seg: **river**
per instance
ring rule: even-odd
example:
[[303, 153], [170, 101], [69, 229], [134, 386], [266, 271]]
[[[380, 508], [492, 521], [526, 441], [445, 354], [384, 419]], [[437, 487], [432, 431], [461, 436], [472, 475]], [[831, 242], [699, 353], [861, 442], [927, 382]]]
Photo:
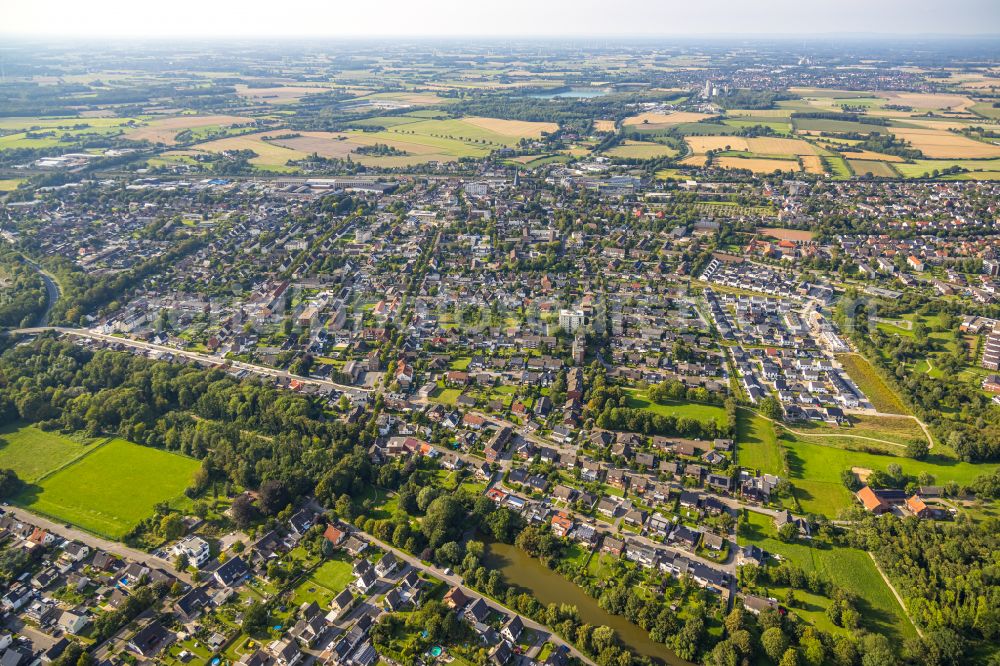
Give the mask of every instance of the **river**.
[[543, 604], [556, 603], [565, 603], [577, 606], [582, 621], [594, 625], [605, 625], [614, 629], [623, 643], [638, 653], [672, 666], [689, 666], [687, 662], [672, 653], [667, 647], [652, 640], [645, 631], [622, 616], [612, 615], [601, 608], [596, 599], [592, 598], [581, 588], [556, 572], [545, 567], [539, 560], [530, 557], [515, 546], [488, 540], [484, 563], [491, 569], [498, 569], [508, 583], [524, 588], [529, 591]]

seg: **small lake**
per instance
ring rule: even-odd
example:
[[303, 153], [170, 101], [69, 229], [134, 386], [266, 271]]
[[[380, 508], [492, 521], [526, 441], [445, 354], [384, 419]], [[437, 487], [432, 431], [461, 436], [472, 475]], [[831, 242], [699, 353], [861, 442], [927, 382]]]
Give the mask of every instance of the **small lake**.
[[592, 598], [581, 588], [556, 572], [549, 569], [538, 560], [530, 557], [516, 546], [486, 540], [485, 564], [487, 568], [499, 570], [508, 583], [527, 589], [544, 605], [551, 603], [564, 603], [574, 605], [578, 608], [581, 620], [592, 625], [605, 625], [614, 629], [623, 643], [638, 653], [672, 666], [689, 666], [687, 662], [676, 656], [665, 646], [650, 639], [648, 633], [622, 616], [612, 615], [600, 607], [596, 599]]
[[610, 94], [611, 90], [600, 88], [565, 88], [542, 93], [529, 94], [529, 97], [539, 99], [573, 98], [580, 99], [594, 98], [604, 96]]

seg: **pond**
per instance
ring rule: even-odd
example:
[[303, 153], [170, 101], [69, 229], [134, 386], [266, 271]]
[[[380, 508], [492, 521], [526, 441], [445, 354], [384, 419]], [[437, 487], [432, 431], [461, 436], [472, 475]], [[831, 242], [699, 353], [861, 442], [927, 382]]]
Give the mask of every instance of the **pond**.
[[556, 90], [531, 94], [528, 97], [539, 99], [573, 98], [580, 99], [594, 98], [604, 96], [610, 94], [611, 90], [600, 88], [562, 88]]
[[530, 557], [515, 546], [498, 542], [486, 541], [485, 563], [487, 568], [499, 570], [507, 582], [530, 591], [542, 604], [565, 603], [577, 606], [582, 622], [594, 625], [605, 625], [614, 629], [623, 643], [638, 653], [672, 666], [684, 666], [689, 664], [674, 654], [665, 646], [650, 639], [648, 633], [622, 616], [612, 615], [600, 607], [596, 599], [592, 598], [581, 588], [556, 572], [545, 567], [539, 560]]

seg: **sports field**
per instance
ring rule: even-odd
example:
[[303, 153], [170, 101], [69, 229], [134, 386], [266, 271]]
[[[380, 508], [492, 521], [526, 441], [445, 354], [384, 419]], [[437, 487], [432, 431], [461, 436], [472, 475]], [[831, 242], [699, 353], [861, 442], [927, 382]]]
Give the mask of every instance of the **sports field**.
[[161, 450], [142, 446], [120, 439], [113, 439], [25, 490], [16, 500], [17, 505], [61, 521], [71, 523], [91, 532], [114, 539], [120, 539], [141, 520], [151, 515], [157, 503], [166, 501], [176, 503], [184, 497], [183, 492], [199, 466], [198, 461]]
[[87, 445], [54, 432], [46, 432], [32, 426], [8, 426], [0, 430], [0, 468], [8, 468], [14, 470], [22, 481], [31, 483], [89, 451], [97, 444]]

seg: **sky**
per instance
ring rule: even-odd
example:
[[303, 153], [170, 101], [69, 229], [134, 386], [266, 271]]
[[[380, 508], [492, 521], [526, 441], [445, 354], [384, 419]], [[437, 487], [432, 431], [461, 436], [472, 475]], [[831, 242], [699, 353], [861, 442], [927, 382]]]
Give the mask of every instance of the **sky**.
[[875, 34], [1000, 35], [1000, 0], [830, 0], [490, 0], [282, 0], [172, 0], [162, 3], [137, 0], [7, 0], [0, 13], [0, 34], [29, 36], [108, 37], [328, 37], [345, 38], [370, 36], [447, 37], [522, 36], [659, 36], [743, 35]]

